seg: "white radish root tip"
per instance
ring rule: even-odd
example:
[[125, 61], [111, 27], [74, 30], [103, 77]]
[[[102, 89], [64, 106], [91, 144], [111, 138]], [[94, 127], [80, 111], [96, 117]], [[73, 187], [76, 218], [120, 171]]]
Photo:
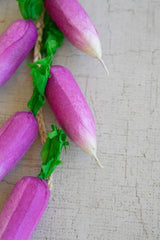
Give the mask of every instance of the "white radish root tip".
[[94, 158], [96, 162], [96, 163], [100, 168], [104, 168], [102, 164], [100, 162], [97, 156], [94, 156]]
[[109, 71], [102, 58], [98, 58], [98, 59], [104, 68], [107, 74], [108, 75], [109, 75]]

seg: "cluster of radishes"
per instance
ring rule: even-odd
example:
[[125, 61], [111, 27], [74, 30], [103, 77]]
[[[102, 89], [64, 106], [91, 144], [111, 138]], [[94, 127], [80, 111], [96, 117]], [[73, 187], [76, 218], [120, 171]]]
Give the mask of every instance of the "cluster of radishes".
[[[53, 111], [61, 127], [72, 140], [84, 151], [93, 157], [100, 166], [102, 167], [97, 158], [96, 151], [96, 142], [95, 123], [90, 109], [81, 91], [69, 70], [62, 66], [52, 66], [50, 70], [51, 77], [48, 80], [45, 93]], [[44, 180], [37, 177], [24, 177], [17, 183], [2, 210], [0, 214], [0, 240], [17, 240], [21, 239], [26, 240], [30, 238], [42, 215], [46, 207], [49, 197], [49, 189], [47, 184]], [[45, 6], [50, 15], [59, 28], [73, 45], [84, 52], [100, 60], [104, 64], [102, 58], [101, 46], [96, 29], [89, 18], [87, 14], [77, 0], [44, 0]], [[23, 156], [34, 141], [38, 133], [38, 124], [32, 112], [19, 112], [10, 118], [0, 129], [0, 180], [2, 180], [7, 174]], [[37, 37], [37, 30], [32, 20], [18, 20], [11, 25], [0, 37], [0, 86], [7, 82], [18, 67], [35, 44]]]

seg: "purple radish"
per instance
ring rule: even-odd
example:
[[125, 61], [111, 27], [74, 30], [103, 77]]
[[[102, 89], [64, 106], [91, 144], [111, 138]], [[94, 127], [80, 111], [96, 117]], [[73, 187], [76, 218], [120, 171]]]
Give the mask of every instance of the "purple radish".
[[4, 31], [0, 37], [0, 87], [7, 82], [16, 70], [35, 44], [37, 37], [37, 30], [32, 20], [17, 20], [10, 25], [6, 31]]
[[49, 187], [45, 181], [37, 177], [23, 177], [15, 186], [11, 193], [2, 210], [0, 214], [0, 240], [28, 240], [31, 236], [41, 218], [42, 215], [46, 208], [49, 199], [50, 193]]
[[89, 107], [82, 93], [73, 76], [70, 71], [66, 68], [62, 66], [52, 66], [50, 72], [52, 77], [48, 80], [46, 88], [46, 96], [57, 119], [61, 127], [72, 140], [76, 144], [85, 152], [92, 156], [96, 161], [99, 166], [102, 167], [97, 157], [96, 152], [97, 148], [96, 139], [95, 124], [93, 116]]
[[89, 17], [83, 8], [79, 3], [77, 0], [45, 0], [45, 6], [51, 17], [55, 22], [59, 28], [64, 34], [71, 43], [80, 50], [93, 57], [98, 59], [102, 64], [108, 75], [108, 70], [104, 63], [102, 59], [102, 52], [101, 45], [97, 31], [95, 27], [91, 21]]
[[38, 132], [38, 124], [32, 112], [19, 112], [15, 114], [9, 119], [7, 121], [0, 129], [0, 182], [17, 163], [24, 155], [35, 140], [37, 136]]

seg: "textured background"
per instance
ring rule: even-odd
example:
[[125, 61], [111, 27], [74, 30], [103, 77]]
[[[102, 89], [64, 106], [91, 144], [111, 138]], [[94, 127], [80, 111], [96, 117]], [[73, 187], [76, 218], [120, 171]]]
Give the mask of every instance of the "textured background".
[[[63, 154], [62, 160], [66, 163], [62, 166], [58, 167], [54, 174], [54, 186], [48, 207], [31, 240], [118, 240], [155, 240], [160, 239], [160, 110], [160, 76], [160, 0], [94, 0], [90, 1], [80, 0], [98, 29], [103, 47], [103, 57], [110, 71], [110, 75], [108, 79], [100, 64], [95, 60], [77, 50], [66, 40], [62, 48], [58, 50], [55, 59], [55, 63], [61, 64], [69, 68], [73, 73], [87, 100], [93, 112], [96, 122], [98, 145], [98, 155], [105, 168], [104, 170], [99, 169], [92, 160], [71, 142], [67, 155]], [[20, 67], [8, 83], [0, 89], [0, 126], [16, 111], [27, 110], [26, 104], [32, 93], [31, 77], [26, 62], [32, 60], [32, 52]], [[41, 146], [39, 137], [25, 156], [0, 184], [0, 208], [2, 207], [15, 183], [23, 176], [28, 175], [37, 176], [41, 165], [40, 154]], [[4, 31], [10, 23], [21, 17], [15, 0], [0, 0], [0, 20], [5, 19], [0, 24], [0, 33]], [[47, 103], [44, 110], [46, 125], [49, 131], [50, 123], [57, 123]]]

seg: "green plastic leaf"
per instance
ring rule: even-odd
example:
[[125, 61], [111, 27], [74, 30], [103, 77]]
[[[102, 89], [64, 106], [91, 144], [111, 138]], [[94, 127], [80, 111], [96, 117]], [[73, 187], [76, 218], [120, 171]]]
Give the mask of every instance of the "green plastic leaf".
[[40, 108], [45, 104], [45, 99], [43, 95], [42, 97], [41, 93], [40, 95], [38, 90], [39, 89], [35, 88], [34, 87], [33, 94], [27, 105], [27, 107], [31, 110], [35, 117], [36, 117], [37, 114]]
[[42, 163], [41, 170], [40, 174], [38, 175], [40, 179], [45, 179], [49, 178], [58, 165], [63, 163], [60, 159], [61, 154], [63, 147], [65, 147], [70, 144], [66, 141], [66, 135], [63, 131], [62, 129], [58, 129], [56, 126], [52, 125], [52, 131], [48, 133], [47, 132], [48, 137], [45, 143], [41, 152]]
[[17, 0], [19, 4], [19, 8], [22, 15], [24, 19], [32, 19], [34, 21], [39, 20], [41, 14], [43, 10], [43, 0]]
[[64, 39], [64, 35], [63, 34], [59, 29], [55, 23], [53, 21], [47, 11], [46, 13], [45, 11], [44, 22], [43, 36], [42, 41], [42, 50], [41, 48], [42, 53], [46, 55], [46, 56], [53, 55], [54, 55], [58, 47], [59, 48], [62, 44]]
[[45, 101], [45, 96], [44, 98], [45, 90], [48, 79], [50, 76], [49, 71], [50, 73], [50, 67], [52, 63], [52, 59], [51, 57], [47, 57], [33, 63], [28, 63], [28, 66], [30, 66], [32, 70], [30, 72], [32, 76], [33, 86], [34, 88], [32, 96], [27, 105], [29, 109], [33, 112], [34, 116], [36, 116], [40, 108], [44, 105]]
[[47, 81], [50, 76], [49, 71], [50, 73], [50, 68], [52, 64], [52, 60], [53, 56], [58, 48], [61, 46], [64, 38], [64, 36], [62, 33], [51, 19], [48, 13], [46, 11], [44, 18], [44, 24], [42, 44], [42, 48], [41, 50], [43, 55], [47, 56], [46, 57], [36, 62], [32, 63], [28, 63], [28, 65], [32, 68], [31, 73], [33, 80], [33, 88], [34, 86], [33, 94], [27, 105], [29, 109], [33, 112], [34, 116], [36, 116], [39, 109], [43, 106], [45, 102], [45, 98], [44, 95], [47, 82]]

